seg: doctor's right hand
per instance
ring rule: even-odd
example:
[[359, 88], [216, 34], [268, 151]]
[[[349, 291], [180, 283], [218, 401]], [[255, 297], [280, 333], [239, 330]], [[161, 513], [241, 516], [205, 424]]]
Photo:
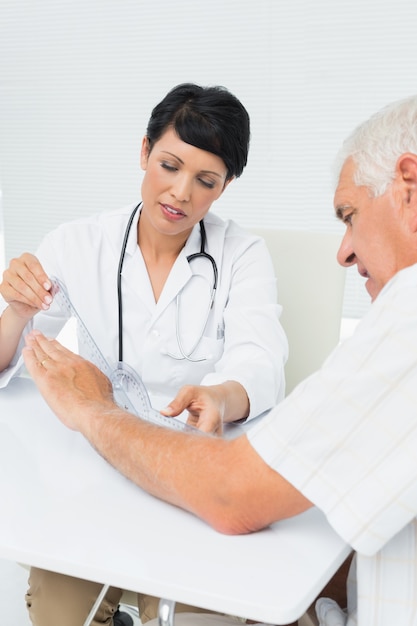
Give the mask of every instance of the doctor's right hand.
[[42, 266], [36, 257], [29, 253], [24, 253], [19, 257], [11, 260], [10, 264], [3, 274], [3, 280], [0, 284], [0, 293], [8, 304], [15, 316], [23, 320], [30, 320], [39, 310], [48, 310], [52, 301], [52, 297], [49, 291], [52, 285]]

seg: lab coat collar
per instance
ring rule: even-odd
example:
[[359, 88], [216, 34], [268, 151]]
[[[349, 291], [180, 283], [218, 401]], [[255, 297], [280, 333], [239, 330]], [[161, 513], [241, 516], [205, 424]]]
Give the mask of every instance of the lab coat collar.
[[[187, 256], [196, 252], [200, 251], [201, 242], [200, 225], [198, 222], [193, 228], [182, 252]], [[137, 231], [138, 223], [141, 211], [141, 207], [139, 207], [132, 222], [126, 247], [126, 255], [134, 256], [137, 248]]]
[[123, 275], [125, 279], [151, 313], [154, 322], [172, 302], [195, 274], [207, 275], [207, 279], [212, 281], [209, 264], [205, 261], [195, 260], [190, 266], [186, 256], [200, 251], [201, 241], [200, 228], [199, 223], [195, 225], [184, 247], [181, 251], [173, 266], [157, 303], [155, 302], [153, 293], [143, 256], [137, 244], [137, 227], [140, 211], [139, 209], [133, 220], [126, 248], [125, 261], [123, 267]]
[[168, 277], [163, 290], [156, 306], [157, 312], [160, 314], [176, 297], [192, 277], [194, 268], [191, 267], [187, 260], [188, 255], [200, 250], [200, 228], [198, 223], [193, 229], [183, 249], [182, 249], [175, 262]]

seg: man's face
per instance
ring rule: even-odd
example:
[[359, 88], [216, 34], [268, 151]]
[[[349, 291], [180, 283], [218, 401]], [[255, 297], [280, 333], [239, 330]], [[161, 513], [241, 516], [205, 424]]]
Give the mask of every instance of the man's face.
[[410, 226], [410, 212], [406, 208], [406, 188], [399, 173], [384, 195], [371, 199], [367, 187], [355, 185], [353, 178], [355, 167], [353, 160], [348, 158], [341, 172], [338, 186], [335, 193], [334, 204], [337, 217], [342, 220], [347, 228], [337, 255], [338, 262], [345, 267], [356, 264], [360, 274], [367, 279], [365, 286], [373, 301], [388, 281], [401, 269], [417, 262], [416, 244]]

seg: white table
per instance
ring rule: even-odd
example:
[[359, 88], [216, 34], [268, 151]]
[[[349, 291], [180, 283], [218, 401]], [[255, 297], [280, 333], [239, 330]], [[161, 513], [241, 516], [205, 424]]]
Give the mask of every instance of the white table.
[[79, 577], [235, 615], [276, 624], [286, 624], [301, 616], [349, 553], [350, 549], [335, 533], [318, 510], [313, 509], [293, 519], [277, 523], [263, 531], [244, 536], [226, 536], [218, 533], [190, 514], [154, 498], [120, 475], [97, 454], [80, 434], [66, 429], [50, 411], [29, 379], [21, 378], [12, 381], [6, 389], [0, 391], [0, 490], [2, 505], [0, 520], [0, 557]]

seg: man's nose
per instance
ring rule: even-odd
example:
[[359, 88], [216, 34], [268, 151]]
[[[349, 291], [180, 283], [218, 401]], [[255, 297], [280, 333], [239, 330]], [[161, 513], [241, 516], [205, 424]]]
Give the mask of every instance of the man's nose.
[[351, 266], [356, 263], [356, 256], [352, 247], [349, 233], [347, 230], [343, 238], [337, 254], [337, 259], [340, 265], [347, 267]]

